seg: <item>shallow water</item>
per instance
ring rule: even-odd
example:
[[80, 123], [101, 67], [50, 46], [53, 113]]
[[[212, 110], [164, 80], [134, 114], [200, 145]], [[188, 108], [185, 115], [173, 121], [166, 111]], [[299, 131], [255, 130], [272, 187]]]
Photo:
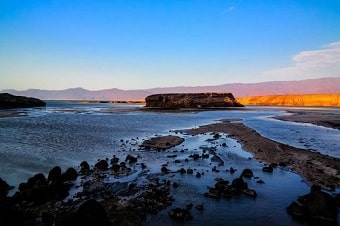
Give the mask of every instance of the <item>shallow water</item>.
[[[176, 200], [173, 207], [182, 207], [190, 203], [197, 204], [204, 202], [205, 208], [203, 212], [192, 209], [194, 219], [184, 224], [189, 225], [205, 224], [222, 225], [300, 225], [285, 213], [285, 209], [297, 196], [308, 192], [309, 188], [299, 175], [293, 173], [283, 169], [276, 169], [273, 174], [266, 174], [261, 171], [263, 165], [254, 160], [248, 160], [252, 157], [250, 153], [243, 151], [237, 142], [224, 136], [218, 141], [208, 142], [209, 135], [191, 136], [181, 134], [186, 140], [184, 144], [163, 153], [139, 150], [139, 144], [146, 138], [156, 135], [175, 134], [174, 130], [190, 128], [228, 118], [241, 118], [246, 125], [253, 128], [263, 135], [271, 139], [297, 147], [316, 150], [340, 158], [340, 130], [336, 130], [308, 124], [279, 121], [268, 117], [285, 114], [287, 108], [264, 108], [256, 107], [239, 110], [208, 111], [196, 113], [161, 113], [140, 111], [141, 105], [95, 104], [84, 104], [52, 101], [48, 103], [47, 108], [24, 109], [14, 110], [24, 117], [0, 118], [0, 177], [12, 185], [17, 185], [36, 173], [41, 172], [46, 173], [57, 164], [65, 170], [69, 166], [77, 167], [81, 161], [86, 160], [93, 165], [98, 159], [109, 158], [115, 155], [123, 157], [130, 153], [141, 156], [151, 173], [159, 173], [160, 165], [168, 162], [168, 168], [174, 170], [189, 166], [199, 171], [205, 171], [205, 175], [198, 179], [194, 176], [174, 174], [170, 179], [178, 181], [180, 188], [176, 190], [172, 188], [172, 194]], [[206, 185], [213, 186], [215, 178], [219, 177], [230, 180], [238, 176], [243, 168], [249, 168], [253, 170], [255, 175], [264, 180], [266, 184], [258, 184], [253, 180], [247, 180], [249, 187], [257, 191], [258, 197], [254, 199], [242, 195], [228, 200], [224, 199], [218, 200], [204, 198], [203, 193], [207, 191]], [[202, 153], [202, 147], [216, 146], [218, 155], [224, 160], [224, 166], [215, 165], [220, 169], [220, 173], [212, 173], [211, 168], [215, 163], [211, 163], [204, 160], [178, 164], [174, 164], [172, 159], [167, 158], [167, 155], [176, 153], [176, 159], [183, 160], [191, 153]], [[169, 219], [166, 209], [156, 216], [150, 216], [145, 220], [144, 225], [153, 225], [156, 219], [159, 225], [183, 225]], [[126, 182], [139, 179], [139, 171], [127, 178], [110, 178], [108, 182], [113, 182], [117, 181]], [[239, 169], [233, 176], [225, 171], [231, 167]], [[228, 147], [222, 147], [219, 142], [225, 142]], [[183, 154], [180, 149], [187, 149]], [[329, 109], [319, 108], [324, 111]]]

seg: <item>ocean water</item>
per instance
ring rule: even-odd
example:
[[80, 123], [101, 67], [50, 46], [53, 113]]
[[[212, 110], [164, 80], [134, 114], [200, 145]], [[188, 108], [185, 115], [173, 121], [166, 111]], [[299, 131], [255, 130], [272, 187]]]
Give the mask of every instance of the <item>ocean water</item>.
[[[266, 174], [262, 172], [262, 164], [254, 160], [249, 160], [250, 154], [242, 150], [240, 144], [226, 136], [217, 142], [224, 142], [228, 144], [228, 148], [222, 148], [220, 144], [208, 142], [210, 135], [192, 136], [181, 134], [186, 140], [184, 144], [164, 153], [144, 152], [137, 147], [143, 140], [156, 135], [175, 134], [174, 130], [191, 128], [210, 123], [223, 119], [234, 118], [242, 119], [246, 125], [253, 128], [264, 136], [277, 141], [301, 148], [312, 149], [331, 156], [340, 157], [340, 130], [332, 129], [309, 124], [279, 121], [269, 117], [286, 114], [287, 108], [268, 108], [254, 107], [241, 109], [195, 112], [169, 113], [150, 112], [142, 111], [143, 105], [109, 104], [83, 104], [71, 102], [49, 101], [46, 108], [10, 110], [19, 113], [21, 117], [0, 118], [0, 176], [10, 184], [16, 186], [34, 174], [40, 172], [47, 174], [52, 167], [59, 165], [65, 170], [71, 166], [77, 168], [80, 162], [85, 160], [93, 165], [98, 159], [109, 158], [115, 155], [125, 156], [129, 153], [142, 156], [152, 173], [159, 172], [159, 165], [171, 161], [165, 156], [175, 151], [179, 159], [184, 159], [188, 153], [198, 153], [203, 146], [216, 147], [219, 155], [225, 162], [219, 174], [210, 173], [211, 163], [206, 162], [190, 163], [190, 167], [206, 172], [205, 176], [199, 179], [185, 175], [174, 175], [171, 180], [177, 180], [181, 185], [181, 189], [171, 191], [176, 200], [173, 207], [194, 203], [195, 204], [204, 203], [206, 208], [204, 212], [193, 211], [194, 219], [185, 223], [189, 225], [201, 225], [205, 224], [222, 225], [301, 225], [289, 217], [284, 209], [298, 196], [308, 192], [309, 188], [300, 176], [285, 169], [276, 169], [273, 174]], [[249, 187], [256, 190], [259, 198], [253, 199], [242, 196], [229, 200], [211, 200], [203, 197], [203, 193], [207, 190], [206, 185], [214, 186], [215, 177], [220, 177], [231, 180], [237, 176], [243, 168], [251, 168], [257, 176], [265, 181], [264, 185], [257, 184], [254, 180], [248, 180]], [[165, 209], [155, 216], [148, 216], [143, 225], [152, 225], [156, 220], [161, 225], [175, 225], [180, 224], [170, 220]], [[238, 169], [238, 174], [230, 175], [224, 171], [231, 167]], [[181, 156], [176, 148], [188, 148], [187, 152]], [[124, 180], [139, 180], [137, 173]], [[334, 111], [334, 109], [320, 108], [320, 111]], [[169, 168], [177, 169], [177, 165], [169, 164]]]

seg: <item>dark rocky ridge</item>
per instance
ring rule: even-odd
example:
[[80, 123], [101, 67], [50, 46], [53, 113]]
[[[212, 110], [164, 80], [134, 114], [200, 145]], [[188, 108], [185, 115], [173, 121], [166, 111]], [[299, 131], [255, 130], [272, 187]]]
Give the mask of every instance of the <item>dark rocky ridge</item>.
[[148, 96], [145, 100], [146, 102], [146, 107], [157, 108], [173, 109], [182, 108], [210, 108], [233, 107], [242, 107], [244, 106], [237, 102], [232, 93], [174, 93], [172, 94], [156, 94]]
[[39, 99], [35, 98], [20, 96], [16, 96], [6, 93], [0, 93], [0, 109], [17, 108], [21, 108], [38, 107], [42, 107], [46, 106], [46, 103], [43, 101]]

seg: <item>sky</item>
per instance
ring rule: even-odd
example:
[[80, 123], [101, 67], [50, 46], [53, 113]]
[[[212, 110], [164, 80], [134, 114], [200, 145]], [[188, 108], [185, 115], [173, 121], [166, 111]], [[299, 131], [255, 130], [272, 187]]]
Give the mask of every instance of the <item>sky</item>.
[[78, 87], [94, 90], [116, 88], [128, 90], [160, 87], [217, 85], [229, 83], [252, 83], [272, 81], [298, 80], [327, 77], [340, 77], [340, 0], [334, 0], [147, 0], [0, 0], [0, 90], [8, 89], [25, 90], [30, 88], [59, 90]]

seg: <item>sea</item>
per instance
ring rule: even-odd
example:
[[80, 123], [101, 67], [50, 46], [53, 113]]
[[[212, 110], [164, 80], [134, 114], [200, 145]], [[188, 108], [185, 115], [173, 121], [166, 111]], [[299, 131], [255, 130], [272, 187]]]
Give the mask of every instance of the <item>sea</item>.
[[[206, 173], [200, 179], [187, 175], [175, 175], [171, 180], [177, 180], [181, 188], [171, 192], [175, 200], [171, 208], [184, 206], [191, 203], [196, 204], [204, 204], [204, 211], [192, 210], [193, 219], [184, 223], [186, 225], [304, 225], [290, 217], [286, 212], [286, 207], [299, 196], [308, 193], [310, 188], [304, 179], [299, 175], [286, 168], [278, 168], [271, 174], [262, 173], [263, 163], [254, 160], [252, 154], [244, 151], [239, 143], [226, 135], [217, 141], [212, 141], [212, 134], [207, 134], [196, 136], [190, 136], [177, 131], [217, 122], [224, 119], [240, 119], [246, 125], [254, 129], [263, 136], [276, 141], [300, 148], [308, 149], [339, 158], [340, 154], [340, 130], [333, 129], [306, 123], [300, 123], [276, 120], [272, 117], [289, 114], [287, 110], [298, 109], [286, 107], [248, 107], [236, 109], [224, 110], [175, 112], [145, 111], [144, 106], [139, 104], [84, 103], [68, 101], [47, 101], [47, 106], [43, 108], [16, 109], [7, 111], [15, 113], [18, 117], [8, 117], [0, 118], [0, 177], [17, 188], [19, 184], [35, 174], [41, 172], [47, 175], [50, 169], [57, 165], [65, 170], [69, 167], [79, 168], [80, 161], [88, 161], [92, 166], [100, 159], [110, 158], [114, 155], [123, 157], [130, 153], [141, 157], [149, 168], [150, 173], [159, 173], [159, 165], [173, 161], [166, 156], [176, 151], [179, 159], [184, 159], [188, 153], [194, 153], [213, 146], [225, 163], [220, 173], [211, 173], [211, 162], [189, 163], [191, 167]], [[254, 180], [247, 181], [249, 187], [257, 191], [258, 197], [254, 199], [242, 196], [226, 200], [219, 200], [209, 199], [203, 196], [207, 189], [207, 184], [213, 187], [216, 177], [232, 180], [236, 176], [226, 172], [229, 167], [237, 169], [238, 175], [245, 168], [250, 168], [258, 178], [263, 180], [266, 184], [259, 184]], [[146, 152], [138, 146], [145, 140], [151, 137], [170, 134], [182, 136], [186, 141], [182, 144], [163, 153]], [[183, 225], [183, 222], [177, 222], [170, 219], [167, 213], [170, 209], [166, 209], [155, 215], [150, 215], [143, 221], [142, 225], [154, 225], [154, 221], [159, 225]], [[332, 111], [340, 111], [340, 108], [299, 108], [299, 110]], [[134, 175], [123, 180], [138, 180], [138, 172]], [[223, 147], [221, 143], [226, 143], [228, 147]], [[184, 149], [187, 153], [178, 152]], [[169, 168], [176, 166], [169, 164]], [[112, 177], [112, 181], [119, 180]]]

